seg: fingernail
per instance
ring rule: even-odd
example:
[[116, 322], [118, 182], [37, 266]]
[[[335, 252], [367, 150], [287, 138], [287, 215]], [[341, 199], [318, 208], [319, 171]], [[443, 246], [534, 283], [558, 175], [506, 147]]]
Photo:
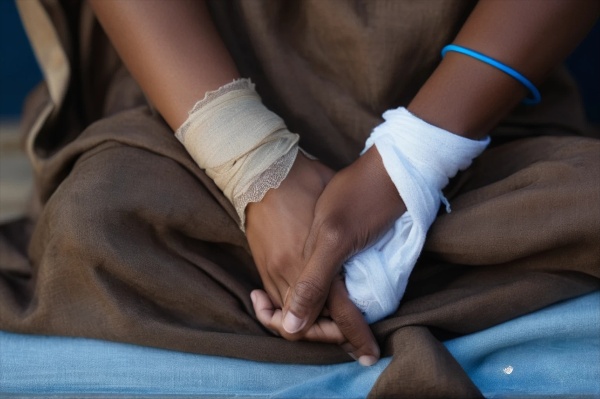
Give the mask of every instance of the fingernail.
[[376, 363], [378, 359], [376, 357], [368, 355], [362, 355], [358, 360], [359, 363], [363, 366], [367, 367], [371, 366]]
[[285, 331], [291, 334], [298, 332], [302, 328], [304, 323], [303, 320], [295, 316], [292, 312], [288, 311], [284, 319], [282, 324]]
[[255, 295], [256, 297], [256, 295], [255, 291], [252, 291], [250, 295], [252, 303], [255, 304], [256, 300]]

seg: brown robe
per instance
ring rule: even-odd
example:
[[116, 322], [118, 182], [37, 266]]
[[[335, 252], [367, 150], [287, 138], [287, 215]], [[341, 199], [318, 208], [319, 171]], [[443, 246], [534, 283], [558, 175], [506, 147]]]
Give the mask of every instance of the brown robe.
[[[231, 205], [185, 152], [161, 117], [156, 115], [110, 45], [85, 1], [25, 0], [18, 5], [46, 80], [33, 92], [26, 103], [22, 125], [26, 149], [34, 169], [36, 191], [28, 218], [0, 226], [0, 329], [22, 333], [82, 336], [192, 352], [273, 362], [324, 363], [351, 361], [344, 351], [333, 345], [287, 341], [273, 336], [254, 318], [249, 292], [262, 285]], [[519, 107], [492, 133], [494, 145], [447, 189], [453, 206], [452, 214], [441, 214], [430, 230], [425, 250], [413, 273], [404, 300], [396, 314], [371, 326], [385, 354], [394, 357], [371, 391], [374, 397], [475, 397], [481, 394], [439, 340], [471, 333], [600, 287], [600, 140], [580, 137], [584, 125], [579, 100], [567, 75], [558, 69], [541, 88], [543, 100], [537, 107]], [[441, 46], [450, 43], [473, 6], [472, 0], [386, 1], [316, 0], [312, 1], [216, 1], [210, 4], [214, 19], [242, 74], [253, 79], [266, 104], [284, 118], [291, 130], [301, 135], [301, 146], [335, 169], [355, 160], [384, 110], [407, 104], [438, 63]]]

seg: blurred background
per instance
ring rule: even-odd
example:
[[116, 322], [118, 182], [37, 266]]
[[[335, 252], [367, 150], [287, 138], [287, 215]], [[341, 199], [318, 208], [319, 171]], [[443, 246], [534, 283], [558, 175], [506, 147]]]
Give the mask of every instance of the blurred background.
[[31, 173], [28, 163], [22, 152], [18, 132], [18, 125], [21, 109], [21, 105], [27, 93], [42, 79], [41, 74], [29, 45], [28, 40], [24, 32], [13, 0], [0, 0], [0, 222], [17, 216], [23, 212], [30, 189]]
[[[22, 103], [27, 94], [42, 78], [24, 32], [13, 0], [0, 0], [0, 222], [19, 216], [24, 211], [31, 184], [31, 171], [27, 161], [21, 150], [21, 143], [19, 139], [18, 126]], [[586, 107], [587, 118], [600, 128], [600, 24], [598, 22], [588, 37], [567, 60], [567, 65], [578, 81]]]

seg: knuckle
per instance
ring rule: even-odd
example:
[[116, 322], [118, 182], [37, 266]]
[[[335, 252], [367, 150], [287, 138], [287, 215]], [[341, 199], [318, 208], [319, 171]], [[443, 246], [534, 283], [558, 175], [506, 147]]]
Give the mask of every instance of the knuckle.
[[342, 244], [345, 230], [344, 224], [340, 222], [336, 221], [325, 221], [321, 227], [319, 234], [319, 238], [320, 244], [330, 247], [337, 247], [341, 242]]
[[309, 306], [314, 303], [322, 299], [325, 294], [325, 290], [318, 284], [313, 280], [308, 279], [308, 280], [299, 281], [296, 285], [294, 289], [294, 298], [297, 304], [301, 306]]
[[336, 312], [334, 319], [339, 328], [347, 334], [354, 331], [356, 324], [353, 318], [351, 313], [346, 311]]
[[369, 344], [371, 337], [368, 326], [365, 329], [361, 328], [361, 324], [365, 321], [356, 319], [357, 315], [350, 311], [336, 311], [333, 319], [338, 326], [342, 333], [350, 343], [357, 348], [365, 347]]

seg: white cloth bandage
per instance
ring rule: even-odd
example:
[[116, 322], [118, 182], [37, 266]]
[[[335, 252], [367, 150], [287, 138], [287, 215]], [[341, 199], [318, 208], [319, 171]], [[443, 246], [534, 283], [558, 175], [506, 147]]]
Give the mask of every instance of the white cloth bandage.
[[479, 141], [464, 138], [431, 125], [416, 117], [403, 107], [383, 113], [385, 122], [375, 128], [367, 141], [363, 153], [373, 145], [377, 147], [385, 168], [406, 206], [407, 210], [395, 223], [392, 229], [372, 246], [349, 259], [344, 265], [346, 285], [351, 299], [360, 309], [369, 323], [382, 319], [396, 310], [404, 293], [409, 276], [422, 250], [428, 230], [436, 217], [441, 201], [450, 213], [450, 205], [441, 191], [459, 171], [467, 168], [471, 163], [489, 144], [489, 138]]
[[278, 187], [288, 174], [297, 155], [299, 136], [288, 131], [283, 120], [264, 106], [252, 83], [247, 79], [241, 79], [228, 84], [213, 92], [207, 93], [204, 99], [198, 102], [190, 112], [188, 118], [176, 132], [176, 136], [194, 160], [219, 187], [234, 206], [241, 220], [240, 227], [244, 231], [245, 219], [245, 209], [248, 203], [260, 201], [269, 189]]

